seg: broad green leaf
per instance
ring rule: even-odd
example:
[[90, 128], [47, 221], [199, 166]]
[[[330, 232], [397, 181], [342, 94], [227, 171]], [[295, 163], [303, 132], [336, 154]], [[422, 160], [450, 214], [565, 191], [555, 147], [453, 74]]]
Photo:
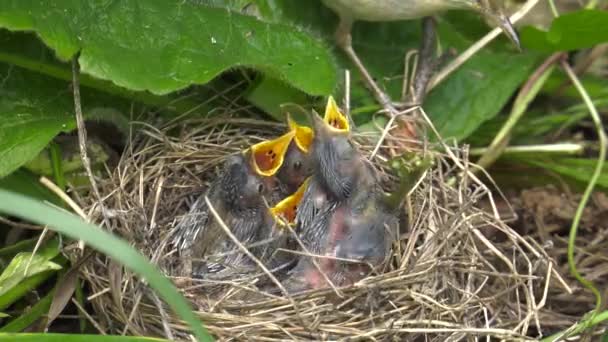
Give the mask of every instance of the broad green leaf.
[[[0, 62], [13, 65], [60, 80], [71, 82], [72, 78], [71, 64], [67, 62], [62, 62], [58, 60], [53, 52], [33, 34], [28, 32], [12, 32], [0, 28], [0, 45], [2, 49], [0, 53]], [[201, 107], [200, 103], [216, 94], [216, 92], [206, 88], [197, 89], [197, 99], [190, 96], [185, 98], [180, 94], [159, 96], [145, 91], [133, 91], [118, 86], [109, 81], [98, 79], [86, 74], [81, 74], [80, 81], [81, 87], [98, 90], [124, 99], [133, 100], [146, 105], [163, 108], [169, 113], [182, 113], [196, 107]], [[211, 85], [220, 89], [228, 87], [225, 83], [218, 79]], [[212, 107], [202, 106], [201, 112], [208, 112]]]
[[[473, 132], [480, 124], [496, 115], [507, 102], [519, 85], [527, 78], [539, 56], [533, 53], [516, 53], [511, 45], [504, 38], [500, 42], [480, 52], [431, 92], [423, 106], [444, 137], [455, 137], [461, 139]], [[380, 23], [356, 22], [353, 31], [353, 47], [367, 68], [382, 88], [386, 89], [394, 100], [399, 100], [401, 89], [405, 55], [408, 50], [417, 49], [420, 44], [420, 20]], [[338, 22], [337, 16], [318, 1], [256, 0], [259, 10], [264, 18], [278, 22], [289, 22], [309, 28], [326, 39], [329, 43], [333, 43], [333, 34]], [[464, 13], [468, 21], [476, 24], [474, 28], [461, 34], [459, 30], [464, 26], [451, 18], [463, 12], [456, 12], [447, 20], [440, 20], [438, 24], [438, 34], [443, 49], [452, 48], [462, 51], [474, 42], [472, 38], [479, 34], [484, 25], [479, 17], [470, 13]], [[350, 69], [353, 74], [351, 92], [352, 109], [367, 106], [375, 103], [362, 83], [356, 70], [337, 47], [336, 52], [341, 67]], [[370, 120], [370, 111], [356, 114], [355, 120], [361, 124]], [[485, 25], [486, 32], [490, 29]]]
[[[585, 112], [547, 114], [543, 112], [539, 112], [529, 111], [514, 128], [511, 134], [510, 145], [519, 145], [540, 144], [544, 142], [547, 134], [569, 127], [588, 117], [589, 113]], [[466, 142], [476, 147], [488, 146], [502, 127], [506, 120], [506, 116], [498, 116], [486, 122], [467, 138]]]
[[212, 339], [194, 313], [189, 305], [173, 285], [170, 280], [163, 276], [156, 267], [151, 264], [138, 252], [125, 241], [116, 237], [97, 226], [87, 223], [72, 214], [57, 209], [43, 203], [18, 194], [13, 193], [0, 189], [0, 213], [11, 215], [40, 224], [48, 225], [52, 229], [72, 238], [85, 241], [88, 245], [104, 253], [142, 276], [151, 287], [157, 290], [159, 294], [182, 319], [188, 324], [199, 341], [211, 341]]
[[76, 334], [37, 333], [24, 333], [20, 334], [12, 333], [0, 333], [0, 341], [21, 342], [168, 342], [169, 340], [157, 338], [130, 336], [96, 335]]
[[68, 60], [80, 51], [79, 60], [83, 72], [101, 79], [110, 80], [120, 86], [134, 90], [148, 90], [156, 94], [164, 94], [184, 88], [194, 83], [200, 84], [207, 83], [223, 71], [236, 66], [253, 67], [288, 82], [297, 88], [312, 94], [325, 94], [334, 87], [336, 77], [333, 62], [326, 47], [308, 34], [285, 25], [264, 23], [251, 16], [193, 2], [177, 2], [162, 0], [129, 0], [112, 3], [105, 0], [80, 1], [68, 0], [47, 3], [38, 1], [6, 0], [0, 3], [0, 26], [17, 31], [34, 30], [47, 45], [51, 47], [62, 60]]
[[0, 329], [0, 333], [9, 332], [18, 332], [22, 331], [38, 320], [41, 317], [47, 313], [52, 301], [53, 295], [53, 291], [44, 297], [40, 300], [34, 305], [19, 316], [4, 325]]
[[[562, 72], [554, 72], [547, 81], [544, 86], [543, 92], [549, 95], [564, 97], [568, 97], [580, 101], [580, 94], [574, 87], [570, 86], [564, 87], [564, 85], [569, 85], [570, 81], [567, 75]], [[594, 75], [587, 72], [586, 74], [579, 75], [580, 80], [591, 98], [595, 100], [601, 97], [608, 98], [608, 80], [604, 77]]]
[[72, 113], [71, 95], [66, 83], [60, 82], [23, 71], [22, 69], [0, 64], [0, 75], [4, 82], [0, 84], [0, 134], [0, 177], [5, 176], [38, 154], [58, 132], [67, 132], [75, 128], [75, 123]]
[[6, 318], [11, 316], [5, 313], [1, 312], [0, 313], [0, 318]]
[[581, 10], [574, 12], [565, 14], [560, 16], [554, 20], [548, 32], [543, 31], [532, 27], [524, 27], [521, 32], [521, 38], [523, 46], [527, 48], [545, 52], [568, 51], [592, 47], [595, 45], [608, 41], [608, 12], [601, 10]]
[[[72, 93], [69, 83], [48, 77], [13, 66], [0, 63], [0, 78], [4, 81], [0, 83], [0, 147], [0, 178], [4, 177], [38, 155], [49, 142], [60, 132], [68, 132], [75, 129], [74, 106]], [[111, 110], [109, 106], [119, 109], [128, 108], [124, 101], [108, 95], [86, 89], [81, 89], [83, 112], [86, 118], [98, 119], [104, 113]], [[115, 117], [107, 115], [107, 120], [114, 120], [121, 124]]]
[[[467, 137], [484, 122], [496, 116], [505, 105], [517, 89], [532, 71], [534, 66], [539, 60], [539, 55], [531, 53], [513, 53], [510, 46], [506, 48], [486, 49], [480, 51], [441, 84], [431, 92], [425, 101], [424, 109], [429, 114], [437, 128], [444, 138], [456, 138], [460, 140]], [[446, 22], [438, 27], [439, 34], [444, 43], [454, 47], [461, 51], [474, 42], [465, 39], [450, 23]]]

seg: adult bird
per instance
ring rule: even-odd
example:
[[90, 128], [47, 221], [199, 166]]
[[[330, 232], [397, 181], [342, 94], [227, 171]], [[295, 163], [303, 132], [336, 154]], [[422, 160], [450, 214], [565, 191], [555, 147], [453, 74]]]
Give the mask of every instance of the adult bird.
[[340, 20], [335, 35], [337, 44], [341, 47], [358, 69], [377, 100], [389, 114], [394, 115], [396, 110], [389, 96], [382, 91], [371, 76], [355, 52], [352, 46], [351, 31], [353, 23], [358, 20], [377, 22], [415, 19], [430, 16], [440, 12], [456, 9], [469, 10], [479, 13], [489, 21], [501, 27], [505, 33], [519, 49], [520, 46], [518, 36], [508, 18], [504, 13], [497, 0], [321, 0], [325, 5], [335, 11], [338, 15]]

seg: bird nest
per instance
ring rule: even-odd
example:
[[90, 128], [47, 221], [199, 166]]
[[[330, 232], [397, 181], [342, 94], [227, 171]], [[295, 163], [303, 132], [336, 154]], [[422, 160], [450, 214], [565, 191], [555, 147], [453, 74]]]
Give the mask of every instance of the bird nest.
[[[491, 337], [508, 340], [535, 337], [542, 332], [539, 315], [550, 287], [559, 287], [562, 283], [549, 258], [533, 240], [522, 237], [501, 220], [496, 209], [482, 210], [480, 202], [492, 202], [492, 192], [471, 172], [465, 149], [443, 144], [408, 144], [414, 150], [434, 150], [436, 156], [433, 168], [426, 172], [406, 201], [403, 210], [408, 212], [409, 228], [393, 246], [392, 256], [383, 269], [347, 287], [322, 289], [287, 298], [263, 293], [251, 279], [246, 282], [223, 282], [228, 290], [219, 298], [210, 298], [195, 280], [186, 281], [178, 275], [179, 257], [170, 242], [172, 231], [179, 219], [217, 174], [217, 168], [227, 156], [261, 140], [277, 136], [285, 131], [285, 125], [258, 120], [239, 118], [226, 114], [159, 127], [133, 122], [134, 132], [117, 167], [100, 180], [98, 185], [105, 209], [105, 218], [93, 195], [76, 196], [95, 222], [102, 222], [105, 228], [127, 240], [161, 269], [180, 288], [210, 332], [221, 340], [336, 340], [345, 339], [447, 341], [476, 337]], [[160, 336], [178, 340], [192, 340], [188, 328], [154, 293], [138, 276], [99, 253], [81, 269], [93, 293], [89, 298], [96, 313], [96, 325], [101, 330], [127, 334]], [[390, 174], [385, 167], [385, 149], [381, 149], [371, 160], [391, 185]], [[354, 136], [362, 154], [370, 158], [375, 147], [366, 136]], [[238, 295], [257, 291], [255, 296]]]

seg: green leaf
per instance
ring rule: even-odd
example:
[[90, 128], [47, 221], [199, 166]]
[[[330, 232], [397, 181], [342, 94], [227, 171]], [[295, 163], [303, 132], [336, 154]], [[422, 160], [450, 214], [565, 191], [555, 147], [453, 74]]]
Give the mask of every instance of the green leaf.
[[[554, 72], [549, 78], [544, 86], [543, 92], [550, 95], [554, 95], [559, 94], [560, 97], [566, 97], [580, 101], [580, 94], [574, 87], [570, 86], [564, 88], [564, 85], [570, 84], [570, 78], [562, 72]], [[608, 97], [608, 79], [588, 73], [586, 73], [579, 76], [582, 83], [592, 99], [596, 100], [597, 98], [604, 97], [604, 98]]]
[[[0, 178], [4, 177], [38, 155], [49, 142], [60, 132], [69, 132], [76, 128], [73, 112], [74, 105], [72, 93], [69, 83], [48, 77], [13, 66], [0, 63], [0, 118], [0, 161]], [[98, 119], [98, 116], [110, 111], [116, 114], [116, 110], [109, 110], [108, 103], [120, 109], [128, 107], [124, 101], [108, 95], [87, 89], [81, 89], [83, 112], [85, 118]], [[114, 116], [106, 115], [111, 122], [121, 122]]]
[[[2, 49], [0, 53], [0, 61], [9, 64], [16, 66], [60, 80], [71, 82], [72, 78], [71, 64], [59, 61], [53, 52], [33, 34], [28, 32], [11, 32], [0, 28], [0, 45]], [[194, 107], [201, 107], [200, 101], [191, 97], [176, 99], [180, 94], [173, 96], [168, 95], [162, 96], [156, 95], [143, 91], [133, 91], [117, 86], [108, 80], [101, 80], [85, 74], [81, 74], [80, 83], [82, 88], [95, 89], [125, 99], [134, 100], [146, 105], [160, 107], [169, 111], [180, 113], [190, 110]], [[207, 99], [215, 94], [206, 89], [198, 90], [202, 99]], [[214, 86], [226, 87], [220, 81], [214, 82]], [[206, 106], [202, 106], [201, 110], [211, 110]]]
[[38, 154], [58, 132], [67, 132], [75, 128], [75, 123], [71, 114], [73, 106], [67, 84], [26, 72], [18, 68], [0, 64], [0, 75], [4, 81], [0, 86], [0, 136], [0, 178], [8, 174]]
[[39, 238], [31, 238], [33, 239], [22, 240], [10, 246], [7, 246], [0, 249], [0, 257], [12, 257], [18, 253], [25, 250], [32, 250]]
[[[546, 135], [557, 130], [566, 128], [575, 124], [588, 116], [587, 112], [546, 114], [545, 112], [539, 112], [529, 111], [514, 128], [510, 140], [510, 145], [518, 145], [539, 144], [544, 142]], [[497, 133], [506, 121], [506, 117], [498, 116], [480, 126], [474, 133], [467, 138], [466, 142], [476, 147], [488, 146], [492, 141]]]
[[250, 66], [288, 82], [297, 88], [312, 94], [325, 94], [333, 89], [336, 77], [334, 65], [327, 48], [308, 34], [285, 25], [264, 23], [251, 16], [191, 2], [175, 2], [163, 0], [128, 0], [119, 2], [66, 0], [48, 3], [35, 1], [5, 0], [0, 3], [0, 26], [17, 31], [32, 30], [65, 61], [80, 51], [79, 60], [83, 72], [101, 79], [110, 80], [120, 86], [135, 90], [148, 90], [156, 94], [164, 94], [184, 88], [194, 83], [202, 84], [208, 82], [223, 71], [236, 66]]
[[0, 213], [11, 215], [40, 224], [47, 225], [51, 228], [74, 239], [79, 239], [85, 241], [90, 246], [104, 253], [142, 276], [151, 287], [155, 289], [170, 306], [192, 329], [194, 335], [200, 341], [211, 341], [212, 339], [193, 312], [188, 304], [173, 285], [170, 280], [163, 276], [156, 267], [151, 264], [125, 241], [116, 237], [97, 226], [84, 222], [72, 214], [62, 211], [38, 201], [0, 189]]
[[[529, 159], [521, 159], [526, 163], [550, 170], [571, 179], [585, 184], [588, 183], [595, 168], [598, 160], [592, 159], [575, 158], [543, 159], [531, 158]], [[605, 189], [608, 189], [608, 167], [604, 167], [598, 181], [597, 185]]]
[[24, 252], [16, 254], [9, 264], [0, 275], [0, 309], [5, 308], [19, 298], [18, 294], [26, 293], [33, 278], [37, 280], [40, 278], [39, 274], [47, 274], [51, 271], [61, 270], [62, 266], [50, 260], [54, 259], [59, 253], [59, 244], [58, 239], [53, 239], [42, 248], [38, 253]]
[[3, 178], [0, 178], [0, 189], [3, 189], [19, 193], [45, 201], [48, 201], [57, 205], [61, 205], [61, 200], [53, 193], [45, 187], [38, 181], [39, 177], [29, 171], [24, 169], [20, 169]]
[[0, 333], [0, 341], [21, 342], [168, 342], [169, 340], [157, 338], [144, 337], [128, 336], [96, 335], [76, 334], [35, 333], [24, 333], [20, 334], [10, 333]]
[[[509, 47], [482, 50], [472, 57], [447, 79], [430, 93], [426, 98], [424, 108], [441, 134], [443, 138], [454, 138], [461, 140], [471, 134], [484, 122], [496, 116], [508, 101], [516, 90], [532, 71], [540, 56], [534, 53], [517, 53], [511, 52]], [[464, 38], [450, 23], [445, 22], [437, 28], [443, 43], [463, 50], [473, 42]]]
[[[424, 108], [444, 137], [455, 137], [461, 139], [469, 135], [483, 122], [497, 115], [517, 88], [527, 77], [539, 58], [537, 53], [516, 53], [510, 43], [503, 39], [498, 43], [478, 53], [441, 84], [432, 91], [425, 101]], [[353, 28], [353, 47], [369, 71], [377, 80], [380, 87], [387, 90], [393, 100], [399, 100], [401, 90], [404, 59], [407, 51], [420, 47], [420, 19], [410, 21], [375, 23], [358, 21]], [[338, 22], [337, 16], [318, 1], [258, 0], [256, 3], [262, 16], [268, 20], [283, 22], [290, 22], [307, 27], [333, 44], [333, 34]], [[477, 24], [475, 28], [469, 32], [460, 33], [461, 25], [456, 20], [439, 20], [438, 25], [439, 40], [444, 49], [455, 48], [462, 51], [474, 42], [473, 38], [484, 26], [486, 33], [489, 29], [476, 14], [465, 13], [468, 22]], [[352, 108], [358, 108], [375, 103], [368, 90], [364, 87], [356, 69], [338, 48], [336, 50], [341, 68], [350, 68], [353, 73], [351, 91]], [[363, 123], [371, 120], [370, 111], [355, 113], [355, 121]], [[455, 11], [454, 15], [464, 13]]]
[[9, 332], [18, 332], [22, 331], [38, 320], [41, 317], [47, 313], [52, 301], [53, 297], [53, 291], [44, 297], [40, 300], [34, 305], [23, 313], [18, 317], [5, 324], [4, 326], [0, 327], [0, 333]]
[[283, 122], [285, 121], [284, 113], [281, 107], [288, 98], [290, 102], [301, 104], [307, 102], [307, 96], [303, 93], [279, 80], [267, 77], [262, 77], [252, 88], [250, 92], [246, 96], [247, 100], [270, 115], [278, 121]]
[[5, 293], [0, 296], [0, 310], [8, 307], [19, 300], [25, 295], [42, 284], [42, 283], [46, 281], [52, 276], [56, 273], [56, 270], [52, 270], [39, 273], [35, 275], [24, 279], [18, 285], [14, 286], [6, 291]]
[[568, 51], [592, 47], [603, 42], [608, 42], [608, 12], [601, 10], [579, 10], [579, 11], [568, 13], [560, 16], [554, 20], [548, 32], [543, 31], [532, 27], [524, 27], [521, 31], [521, 37], [522, 45], [527, 48], [545, 52]]

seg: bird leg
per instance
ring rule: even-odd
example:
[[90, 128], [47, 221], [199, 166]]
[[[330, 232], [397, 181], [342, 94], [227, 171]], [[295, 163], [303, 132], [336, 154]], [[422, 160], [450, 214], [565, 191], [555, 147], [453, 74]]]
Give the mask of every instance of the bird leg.
[[361, 74], [368, 87], [371, 89], [372, 93], [378, 102], [391, 117], [397, 115], [397, 111], [388, 95], [380, 89], [365, 67], [352, 47], [352, 39], [351, 32], [353, 21], [345, 18], [340, 18], [339, 25], [335, 33], [335, 38], [338, 44], [344, 51], [357, 68]]
[[[422, 20], [422, 38], [419, 50], [418, 64], [414, 74], [414, 80], [408, 89], [403, 89], [403, 95], [401, 100], [406, 106], [421, 106], [427, 93], [427, 87], [438, 66], [444, 63], [446, 59], [451, 54], [447, 53], [439, 57], [435, 57], [436, 37], [436, 20], [432, 17], [424, 17]], [[401, 118], [402, 123], [401, 128], [403, 131], [399, 135], [412, 137], [416, 136], [414, 125], [405, 118]], [[403, 149], [409, 146], [406, 142], [400, 142], [396, 141], [391, 146], [393, 151]], [[410, 75], [403, 75], [406, 78]], [[392, 152], [396, 155], [399, 153]]]
[[408, 101], [421, 104], [425, 96], [427, 87], [437, 65], [437, 60], [434, 56], [434, 50], [436, 43], [435, 22], [432, 17], [425, 17], [422, 21], [422, 39], [419, 53], [418, 66]]

